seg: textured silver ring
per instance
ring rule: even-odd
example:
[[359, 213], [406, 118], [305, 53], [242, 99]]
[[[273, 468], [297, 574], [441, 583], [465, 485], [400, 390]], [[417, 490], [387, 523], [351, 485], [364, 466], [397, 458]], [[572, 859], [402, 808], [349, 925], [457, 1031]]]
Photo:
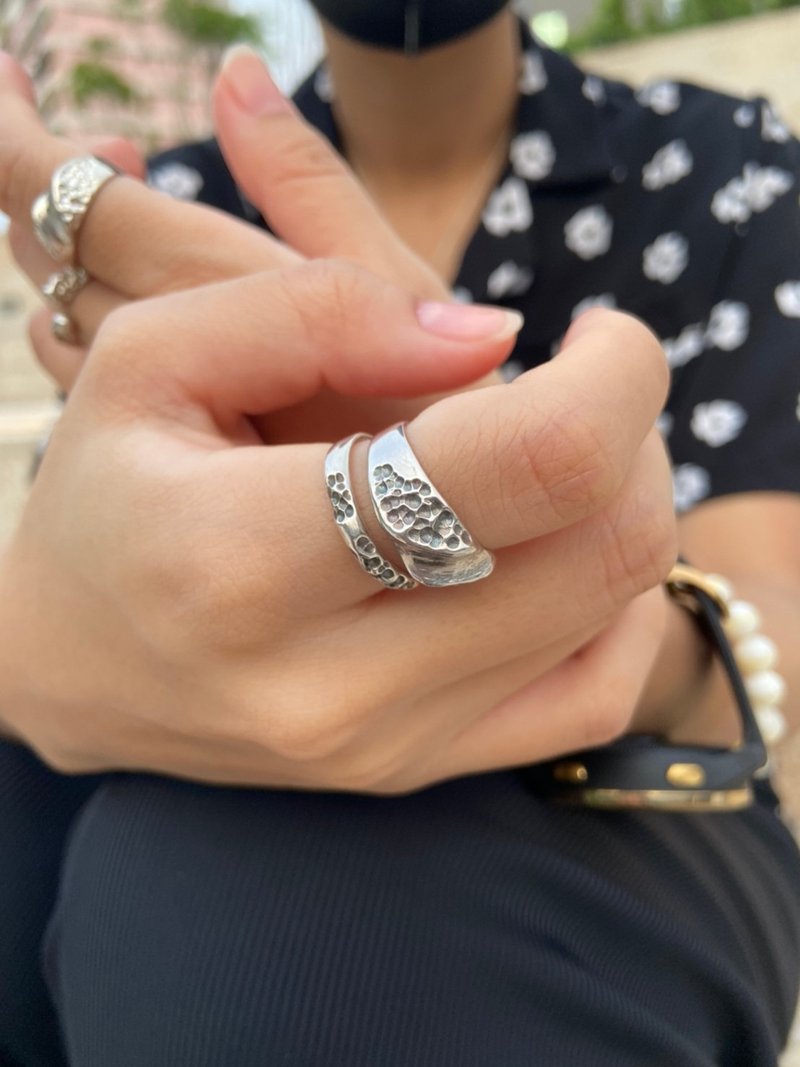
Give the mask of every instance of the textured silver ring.
[[387, 587], [394, 590], [409, 590], [415, 588], [417, 583], [397, 569], [382, 556], [360, 521], [355, 502], [350, 475], [350, 460], [352, 448], [357, 441], [368, 438], [367, 434], [357, 433], [333, 445], [326, 455], [325, 466], [326, 486], [336, 523], [348, 548], [356, 557], [363, 570]]
[[74, 322], [67, 314], [61, 312], [57, 312], [53, 314], [51, 321], [51, 330], [54, 337], [63, 344], [77, 345], [81, 344], [78, 330]]
[[78, 295], [88, 284], [90, 277], [84, 268], [67, 266], [63, 270], [53, 273], [44, 284], [41, 289], [42, 294], [50, 303], [62, 308], [66, 308], [70, 306]]
[[370, 491], [376, 516], [384, 529], [394, 541], [404, 564], [412, 578], [427, 586], [444, 586], [476, 581], [489, 576], [494, 566], [494, 555], [476, 543], [419, 463], [407, 439], [404, 423], [400, 423], [375, 436], [370, 445], [368, 458]]
[[33, 205], [31, 213], [35, 234], [47, 253], [58, 262], [74, 261], [77, 235], [94, 198], [107, 182], [122, 172], [118, 168], [94, 156], [85, 156], [70, 160], [56, 169], [52, 176], [49, 190], [37, 198]]

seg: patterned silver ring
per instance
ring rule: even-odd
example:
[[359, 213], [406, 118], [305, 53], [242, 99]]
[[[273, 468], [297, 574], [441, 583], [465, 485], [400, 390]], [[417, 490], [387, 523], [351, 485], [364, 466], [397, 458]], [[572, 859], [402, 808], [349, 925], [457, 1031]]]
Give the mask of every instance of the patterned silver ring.
[[78, 330], [74, 322], [67, 314], [61, 312], [57, 312], [52, 316], [51, 323], [51, 330], [54, 337], [62, 343], [72, 345], [79, 345], [81, 342]]
[[60, 308], [68, 308], [89, 282], [90, 277], [84, 268], [68, 266], [63, 270], [53, 273], [42, 286], [41, 291], [46, 300]]
[[368, 438], [367, 434], [357, 433], [332, 446], [326, 456], [325, 465], [326, 486], [336, 523], [348, 548], [356, 557], [363, 570], [387, 587], [394, 590], [409, 590], [415, 588], [417, 583], [391, 565], [379, 552], [361, 522], [356, 508], [350, 475], [350, 460], [352, 448], [357, 441]]
[[382, 526], [392, 538], [410, 575], [423, 585], [435, 587], [473, 582], [489, 576], [494, 566], [494, 555], [477, 544], [432, 482], [418, 461], [407, 439], [403, 422], [375, 436], [371, 443], [368, 457], [370, 490], [375, 513]]
[[87, 156], [69, 160], [54, 171], [49, 191], [38, 197], [33, 205], [31, 213], [35, 234], [47, 253], [58, 262], [74, 262], [77, 235], [94, 198], [103, 186], [122, 171], [113, 165], [93, 156]]

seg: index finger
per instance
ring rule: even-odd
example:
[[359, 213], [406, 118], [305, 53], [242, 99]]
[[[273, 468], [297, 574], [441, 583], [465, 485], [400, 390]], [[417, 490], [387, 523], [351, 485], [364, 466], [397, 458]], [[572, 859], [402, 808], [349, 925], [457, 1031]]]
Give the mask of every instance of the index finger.
[[[289, 266], [299, 262], [297, 254], [250, 225], [207, 206], [175, 201], [124, 175], [105, 184], [95, 196], [77, 235], [78, 259], [91, 276], [127, 298], [136, 299], [234, 277], [253, 271]], [[8, 55], [0, 52], [0, 209], [31, 233], [30, 208], [37, 197], [49, 188], [54, 170], [82, 153], [78, 145], [49, 134], [37, 113], [30, 82], [20, 65]]]

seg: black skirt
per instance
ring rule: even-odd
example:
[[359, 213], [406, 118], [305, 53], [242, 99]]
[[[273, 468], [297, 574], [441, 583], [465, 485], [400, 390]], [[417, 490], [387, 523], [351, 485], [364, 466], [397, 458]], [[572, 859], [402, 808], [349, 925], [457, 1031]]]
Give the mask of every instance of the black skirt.
[[[59, 779], [14, 745], [0, 748], [0, 830], [3, 852], [1, 955], [0, 1058], [3, 1064], [84, 1067], [647, 1067], [771, 1067], [788, 1037], [800, 983], [800, 855], [768, 781], [757, 784], [757, 804], [743, 812], [719, 814], [625, 813], [559, 808], [532, 796], [520, 774], [505, 772], [460, 779], [399, 799], [214, 788], [150, 777], [121, 775], [98, 780]], [[38, 949], [49, 917], [44, 943], [44, 984]]]

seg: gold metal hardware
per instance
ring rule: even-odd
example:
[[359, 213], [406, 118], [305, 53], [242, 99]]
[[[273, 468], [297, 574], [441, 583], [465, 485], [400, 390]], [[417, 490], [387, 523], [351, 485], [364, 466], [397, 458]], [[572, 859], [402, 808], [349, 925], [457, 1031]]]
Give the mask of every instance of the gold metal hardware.
[[706, 770], [698, 763], [673, 763], [668, 768], [665, 775], [668, 782], [673, 786], [688, 789], [695, 789], [704, 785], [706, 780]]

